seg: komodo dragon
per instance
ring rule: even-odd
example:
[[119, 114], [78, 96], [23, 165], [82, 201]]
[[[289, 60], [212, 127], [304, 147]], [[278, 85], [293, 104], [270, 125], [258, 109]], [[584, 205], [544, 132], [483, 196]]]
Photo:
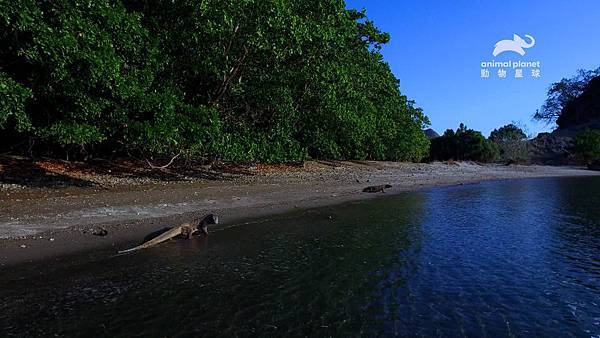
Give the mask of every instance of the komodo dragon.
[[174, 228], [170, 229], [156, 237], [147, 241], [140, 245], [130, 249], [119, 251], [118, 254], [126, 253], [143, 249], [149, 248], [156, 245], [176, 237], [181, 236], [188, 239], [196, 232], [200, 231], [206, 235], [208, 235], [208, 225], [218, 224], [218, 217], [213, 214], [209, 214], [201, 218], [198, 218]]
[[391, 188], [392, 186], [388, 184], [385, 185], [371, 186], [370, 186], [363, 189], [363, 192], [375, 193], [380, 192], [385, 193], [384, 189]]

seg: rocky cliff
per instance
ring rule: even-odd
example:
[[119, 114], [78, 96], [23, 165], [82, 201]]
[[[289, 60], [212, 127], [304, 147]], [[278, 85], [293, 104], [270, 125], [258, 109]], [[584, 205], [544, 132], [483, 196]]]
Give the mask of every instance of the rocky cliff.
[[577, 161], [574, 156], [571, 149], [573, 145], [573, 137], [557, 135], [556, 131], [551, 133], [539, 133], [537, 137], [528, 142], [528, 150], [532, 162], [536, 163], [560, 165], [573, 164], [577, 164]]
[[565, 130], [571, 129], [596, 128], [600, 128], [600, 77], [596, 77], [590, 81], [585, 91], [578, 97], [566, 105], [557, 121], [558, 128]]
[[580, 132], [586, 129], [600, 129], [600, 77], [596, 77], [590, 81], [586, 90], [578, 97], [566, 105], [557, 121], [558, 128], [551, 133], [541, 133], [535, 138], [529, 141], [529, 150], [532, 161], [547, 164], [579, 164], [577, 159], [572, 152], [573, 139]]

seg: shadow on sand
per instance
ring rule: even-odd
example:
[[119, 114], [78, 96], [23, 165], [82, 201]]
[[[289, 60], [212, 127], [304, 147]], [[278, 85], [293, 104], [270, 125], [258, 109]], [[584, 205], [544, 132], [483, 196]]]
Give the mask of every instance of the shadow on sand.
[[200, 180], [230, 180], [236, 177], [255, 174], [243, 166], [223, 165], [174, 165], [168, 168], [161, 169], [151, 168], [144, 164], [130, 160], [111, 161], [98, 159], [85, 162], [66, 161], [53, 159], [34, 159], [15, 156], [2, 155], [0, 159], [0, 184], [16, 184], [22, 186], [34, 188], [92, 187], [103, 187], [105, 181], [109, 186], [113, 183], [129, 183], [125, 179], [149, 180], [159, 182], [180, 182]]

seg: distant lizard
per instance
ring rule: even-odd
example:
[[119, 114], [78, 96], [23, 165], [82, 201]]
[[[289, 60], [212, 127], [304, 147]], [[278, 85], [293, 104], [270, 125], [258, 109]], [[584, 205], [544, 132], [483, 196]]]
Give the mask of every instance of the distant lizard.
[[149, 248], [156, 245], [176, 237], [181, 236], [188, 239], [196, 232], [200, 231], [206, 235], [208, 235], [208, 225], [218, 224], [218, 217], [213, 214], [209, 214], [201, 218], [198, 218], [171, 229], [150, 240], [147, 241], [140, 245], [130, 249], [119, 251], [118, 254], [126, 253], [143, 249]]
[[388, 184], [384, 185], [372, 186], [370, 186], [363, 189], [363, 192], [367, 192], [372, 193], [380, 192], [385, 193], [384, 189], [391, 188], [392, 186]]

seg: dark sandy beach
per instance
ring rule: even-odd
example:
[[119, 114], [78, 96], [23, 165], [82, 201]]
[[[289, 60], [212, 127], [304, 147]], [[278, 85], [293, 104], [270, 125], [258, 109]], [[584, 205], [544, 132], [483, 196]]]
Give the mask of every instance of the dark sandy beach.
[[[223, 173], [218, 176], [179, 176], [174, 179], [123, 177], [106, 172], [102, 174], [65, 173], [87, 184], [62, 184], [55, 186], [21, 184], [16, 180], [0, 185], [0, 265], [6, 266], [19, 263], [49, 259], [65, 255], [104, 249], [117, 251], [138, 243], [149, 233], [164, 226], [173, 226], [200, 215], [211, 212], [218, 214], [222, 221], [215, 230], [250, 223], [254, 220], [297, 210], [338, 204], [349, 201], [387, 196], [381, 193], [375, 194], [362, 193], [362, 189], [369, 185], [392, 184], [387, 194], [391, 194], [437, 186], [475, 183], [486, 180], [596, 175], [600, 173], [573, 167], [481, 165], [473, 162], [420, 164], [387, 162], [324, 162], [310, 161], [299, 167], [281, 169], [268, 167]], [[101, 228], [109, 231], [107, 236], [95, 236], [94, 231]]]

